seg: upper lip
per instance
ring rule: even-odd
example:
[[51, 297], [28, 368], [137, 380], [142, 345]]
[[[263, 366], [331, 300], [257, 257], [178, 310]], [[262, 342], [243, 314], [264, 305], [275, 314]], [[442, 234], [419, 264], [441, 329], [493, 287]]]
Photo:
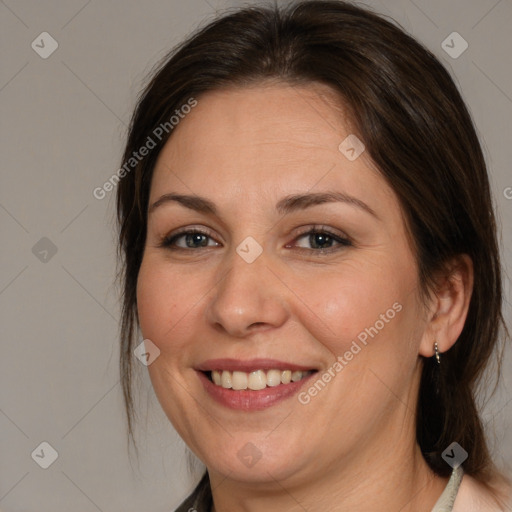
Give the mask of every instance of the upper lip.
[[300, 365], [274, 359], [269, 359], [259, 358], [247, 360], [242, 360], [230, 358], [222, 358], [220, 359], [210, 359], [196, 366], [196, 370], [203, 371], [211, 371], [215, 370], [224, 371], [236, 371], [247, 372], [247, 373], [258, 370], [267, 370], [274, 369], [283, 370], [302, 371], [315, 370], [315, 367]]

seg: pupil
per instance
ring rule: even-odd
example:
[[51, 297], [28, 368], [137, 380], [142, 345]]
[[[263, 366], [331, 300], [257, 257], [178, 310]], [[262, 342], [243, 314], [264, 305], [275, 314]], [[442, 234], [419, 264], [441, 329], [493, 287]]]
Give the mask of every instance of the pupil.
[[188, 234], [186, 238], [186, 243], [187, 247], [207, 246], [207, 241], [205, 235], [198, 233], [191, 233], [193, 234]]
[[326, 248], [330, 246], [330, 242], [332, 241], [330, 236], [325, 234], [319, 233], [315, 233], [311, 235], [310, 236], [310, 242], [312, 246], [313, 247]]

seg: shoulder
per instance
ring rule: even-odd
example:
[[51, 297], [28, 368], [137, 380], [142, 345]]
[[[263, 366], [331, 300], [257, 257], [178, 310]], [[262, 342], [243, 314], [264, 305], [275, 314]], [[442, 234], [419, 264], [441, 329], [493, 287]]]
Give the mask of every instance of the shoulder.
[[464, 475], [453, 508], [453, 512], [504, 512], [509, 510], [512, 505], [512, 489], [508, 482], [503, 481], [492, 486], [494, 491], [469, 475]]

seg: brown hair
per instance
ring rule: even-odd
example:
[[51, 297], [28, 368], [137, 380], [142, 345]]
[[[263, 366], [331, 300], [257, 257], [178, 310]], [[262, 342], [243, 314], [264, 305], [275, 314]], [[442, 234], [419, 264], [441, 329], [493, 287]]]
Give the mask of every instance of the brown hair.
[[[485, 483], [493, 477], [493, 468], [476, 404], [476, 387], [498, 341], [500, 329], [506, 330], [501, 311], [502, 292], [500, 263], [495, 220], [485, 161], [470, 115], [450, 75], [432, 53], [392, 23], [369, 11], [341, 1], [302, 1], [285, 8], [269, 7], [249, 7], [224, 16], [212, 22], [179, 46], [165, 59], [142, 94], [132, 119], [123, 161], [127, 162], [159, 124], [167, 122], [176, 110], [190, 99], [212, 90], [258, 84], [270, 80], [293, 84], [324, 83], [338, 93], [351, 113], [351, 119], [371, 158], [399, 198], [414, 244], [422, 293], [426, 296], [435, 288], [434, 277], [455, 255], [468, 254], [474, 263], [474, 289], [464, 329], [455, 345], [442, 356], [442, 364], [437, 369], [433, 358], [424, 360], [417, 412], [417, 440], [430, 467], [439, 475], [447, 476], [452, 470], [440, 455], [455, 440], [470, 454], [464, 465], [465, 472]], [[168, 135], [119, 182], [117, 194], [119, 249], [122, 263], [123, 307], [121, 331], [121, 371], [129, 433], [133, 435], [132, 353], [137, 324], [136, 283], [145, 245], [148, 199], [153, 168], [160, 151], [172, 132]]]

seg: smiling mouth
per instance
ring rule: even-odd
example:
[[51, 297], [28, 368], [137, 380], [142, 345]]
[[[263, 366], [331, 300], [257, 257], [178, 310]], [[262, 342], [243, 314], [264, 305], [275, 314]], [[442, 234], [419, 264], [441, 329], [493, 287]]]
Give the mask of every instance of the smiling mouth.
[[271, 369], [267, 370], [257, 370], [250, 372], [221, 370], [203, 371], [210, 382], [217, 386], [225, 389], [240, 390], [249, 390], [258, 391], [266, 388], [270, 388], [289, 384], [292, 382], [298, 382], [303, 379], [316, 372], [316, 370], [301, 371]]

